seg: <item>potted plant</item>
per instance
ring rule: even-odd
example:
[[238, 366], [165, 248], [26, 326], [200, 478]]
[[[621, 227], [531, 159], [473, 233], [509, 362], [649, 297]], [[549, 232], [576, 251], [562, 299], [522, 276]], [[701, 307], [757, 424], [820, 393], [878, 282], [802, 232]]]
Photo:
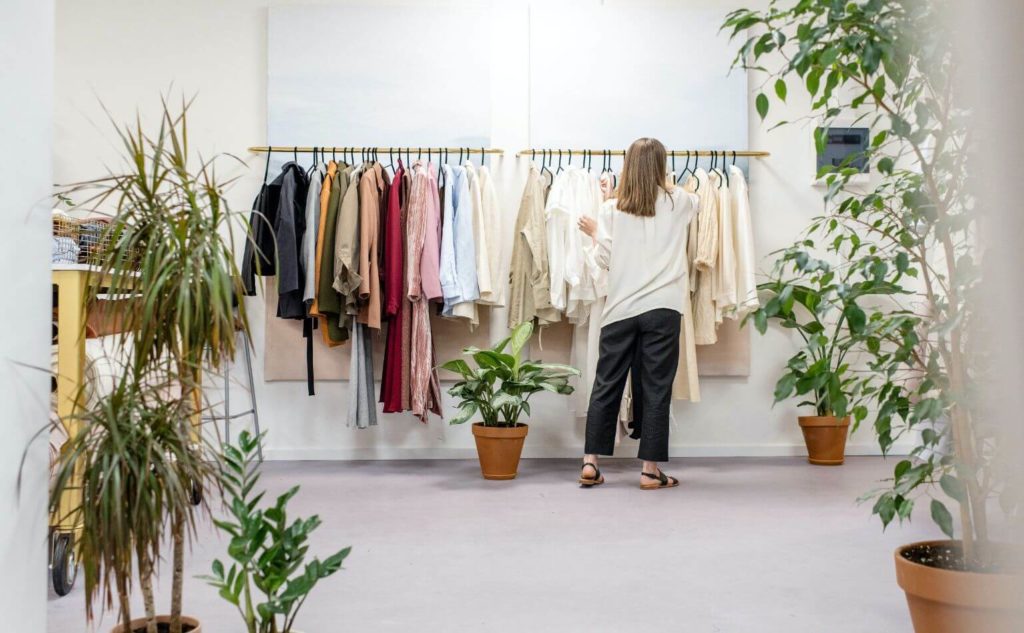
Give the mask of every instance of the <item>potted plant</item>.
[[318, 516], [288, 520], [287, 503], [300, 490], [297, 485], [278, 498], [273, 505], [261, 508], [260, 502], [266, 492], [254, 492], [260, 478], [256, 457], [261, 438], [243, 430], [238, 439], [238, 447], [225, 445], [223, 483], [230, 518], [215, 521], [216, 525], [229, 536], [228, 554], [231, 560], [230, 567], [217, 558], [212, 564], [211, 575], [203, 578], [212, 586], [218, 589], [221, 596], [238, 610], [248, 633], [295, 633], [293, 628], [298, 612], [317, 583], [338, 571], [352, 548], [346, 547], [322, 561], [317, 558], [306, 562], [310, 536], [321, 523]]
[[[135, 376], [129, 366], [108, 392], [98, 397], [93, 406], [78, 415], [82, 430], [69, 438], [61, 450], [51, 490], [51, 511], [59, 512], [63, 494], [74, 488], [79, 494], [68, 518], [82, 527], [76, 542], [77, 558], [84, 571], [87, 619], [92, 619], [95, 600], [101, 599], [110, 607], [116, 594], [119, 620], [115, 633], [169, 631], [170, 616], [157, 616], [153, 583], [171, 516], [181, 521], [182, 540], [194, 535], [196, 510], [193, 506], [193, 483], [210, 483], [215, 478], [214, 455], [205, 445], [197, 447], [190, 428], [190, 407], [179, 398], [166, 396], [176, 385], [160, 384], [154, 376]], [[143, 599], [144, 617], [134, 620], [130, 608], [133, 579], [137, 581]], [[181, 615], [181, 631], [200, 632], [199, 622]]]
[[[200, 501], [205, 487], [219, 487], [218, 469], [199, 471], [199, 462], [209, 463], [216, 455], [206, 447], [198, 424], [205, 406], [202, 396], [202, 372], [221, 368], [235, 354], [238, 330], [248, 339], [248, 326], [234, 250], [233, 219], [242, 218], [229, 210], [215, 169], [216, 159], [203, 159], [195, 169], [191, 164], [186, 119], [189, 103], [173, 112], [164, 100], [160, 125], [151, 136], [143, 131], [141, 122], [116, 128], [122, 144], [125, 172], [69, 186], [60, 195], [72, 199], [83, 198], [77, 208], [110, 212], [110, 223], [93, 248], [91, 260], [94, 264], [86, 287], [105, 286], [109, 297], [129, 299], [110, 302], [109, 315], [123, 325], [114, 342], [122, 355], [128, 358], [123, 380], [125, 394], [146, 393], [148, 384], [159, 385], [159, 410], [172, 417], [191, 440], [191, 455], [173, 454], [174, 442], [168, 447], [180, 468], [146, 475], [166, 479], [149, 485], [178, 493], [186, 488], [193, 503]], [[184, 555], [194, 524], [194, 507], [167, 496], [155, 498], [126, 494], [119, 504], [152, 504], [128, 532], [120, 533], [120, 546], [145, 547], [152, 554], [146, 564], [160, 561], [159, 538], [166, 525], [171, 545], [172, 574], [170, 612], [166, 619], [168, 633], [189, 631], [189, 619], [182, 616]], [[75, 486], [71, 471], [86, 478], [102, 476], [102, 461], [90, 453], [95, 443], [81, 444], [71, 437], [72, 446], [81, 445], [81, 450], [65, 459], [61, 467], [72, 468], [62, 486]], [[138, 413], [135, 407], [154, 399], [133, 397], [125, 399], [123, 415]], [[159, 619], [146, 604], [145, 633], [157, 633]], [[123, 616], [119, 630], [126, 633], [140, 628]], [[88, 551], [79, 556], [86, 568], [89, 587]], [[140, 582], [147, 580], [151, 570], [140, 569]], [[74, 508], [85, 518], [94, 508]], [[127, 590], [127, 578], [121, 577], [117, 588]], [[57, 504], [62, 490], [60, 485], [52, 491]], [[102, 557], [91, 568], [103, 569]], [[100, 492], [113, 494], [110, 483]], [[96, 596], [96, 591], [87, 592], [87, 600]], [[102, 554], [102, 542], [94, 552]], [[103, 535], [104, 527], [93, 525]]]
[[834, 266], [824, 260], [811, 257], [808, 252], [814, 243], [808, 239], [799, 246], [772, 253], [777, 257], [769, 280], [759, 285], [760, 291], [767, 296], [760, 308], [748, 316], [761, 334], [765, 334], [769, 320], [799, 334], [804, 347], [789, 359], [774, 391], [774, 402], [778, 403], [795, 395], [805, 398], [798, 406], [814, 407], [814, 415], [799, 416], [798, 420], [807, 446], [809, 463], [821, 465], [838, 465], [843, 464], [851, 414], [855, 419], [854, 429], [868, 414], [868, 408], [862, 403], [864, 387], [870, 388], [870, 380], [866, 380], [850, 367], [858, 347], [876, 333], [859, 304], [871, 299], [899, 292], [899, 288], [885, 280], [876, 279], [870, 266]]
[[515, 478], [525, 438], [528, 432], [528, 425], [519, 421], [521, 414], [530, 415], [529, 398], [536, 393], [544, 390], [568, 396], [574, 389], [569, 383], [569, 377], [580, 375], [577, 369], [568, 366], [521, 360], [521, 353], [533, 334], [533, 322], [524, 322], [515, 327], [509, 336], [490, 349], [466, 348], [463, 353], [472, 358], [477, 366], [473, 368], [463, 359], [450, 360], [441, 367], [462, 377], [447, 392], [459, 400], [459, 411], [449, 424], [462, 424], [477, 416], [481, 419], [472, 426], [483, 478], [501, 480]]
[[[755, 106], [762, 119], [768, 115], [773, 97], [783, 102], [793, 84], [805, 87], [812, 100], [810, 116], [820, 122], [814, 138], [820, 153], [836, 117], [853, 118], [872, 129], [867, 148], [837, 166], [826, 165], [819, 173], [826, 185], [827, 213], [809, 226], [832, 258], [900, 288], [889, 300], [861, 305], [870, 331], [856, 347], [864, 356], [865, 395], [874, 415], [873, 425], [881, 449], [887, 453], [901, 436], [915, 443], [908, 459], [899, 460], [886, 487], [868, 496], [883, 524], [909, 519], [918, 501], [925, 501], [932, 518], [949, 540], [909, 544], [895, 551], [897, 581], [905, 592], [917, 633], [965, 631], [1007, 632], [1024, 630], [1024, 607], [1019, 598], [1023, 575], [989, 533], [989, 513], [996, 498], [1005, 512], [1015, 513], [1017, 493], [1007, 487], [1005, 455], [982, 410], [975, 386], [986, 383], [985, 357], [978, 345], [980, 261], [976, 199], [969, 187], [977, 149], [958, 76], [963, 67], [943, 13], [944, 2], [797, 0], [771, 3], [765, 11], [743, 9], [730, 13], [722, 27], [745, 38], [735, 64], [767, 74], [764, 91], [756, 96]], [[848, 186], [860, 172], [858, 164], [870, 165], [875, 183], [864, 189]]]

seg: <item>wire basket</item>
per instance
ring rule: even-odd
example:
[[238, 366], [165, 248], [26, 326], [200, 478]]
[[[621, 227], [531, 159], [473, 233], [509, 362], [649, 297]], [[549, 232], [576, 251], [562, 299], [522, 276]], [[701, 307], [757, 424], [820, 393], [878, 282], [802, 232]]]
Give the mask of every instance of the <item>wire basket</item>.
[[[100, 217], [74, 218], [62, 213], [54, 213], [52, 221], [53, 227], [53, 263], [73, 263], [91, 265], [100, 265], [109, 252], [114, 233], [112, 224], [108, 218]], [[133, 270], [138, 268], [140, 259], [139, 253], [133, 250], [125, 266]]]

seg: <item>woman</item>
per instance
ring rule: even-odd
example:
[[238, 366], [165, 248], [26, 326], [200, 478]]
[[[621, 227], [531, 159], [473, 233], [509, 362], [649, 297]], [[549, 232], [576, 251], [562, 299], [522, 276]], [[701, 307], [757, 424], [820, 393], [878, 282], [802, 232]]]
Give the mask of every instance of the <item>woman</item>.
[[605, 482], [598, 466], [598, 456], [613, 454], [616, 424], [625, 382], [631, 367], [641, 378], [642, 427], [638, 457], [643, 461], [640, 482], [642, 490], [676, 487], [679, 481], [662, 473], [657, 463], [667, 461], [671, 390], [678, 362], [680, 328], [687, 273], [686, 245], [688, 225], [697, 205], [696, 196], [666, 182], [666, 148], [656, 139], [640, 138], [631, 145], [626, 154], [616, 198], [605, 202], [597, 219], [581, 217], [578, 228], [594, 240], [594, 256], [600, 266], [608, 270], [608, 294], [601, 320], [599, 357], [587, 417], [585, 455], [579, 483], [587, 488]]

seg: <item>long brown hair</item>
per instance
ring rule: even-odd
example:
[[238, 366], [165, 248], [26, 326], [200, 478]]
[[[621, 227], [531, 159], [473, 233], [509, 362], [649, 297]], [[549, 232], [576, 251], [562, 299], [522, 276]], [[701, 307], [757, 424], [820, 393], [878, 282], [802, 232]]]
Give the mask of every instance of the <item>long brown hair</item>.
[[655, 213], [655, 204], [660, 193], [669, 191], [666, 184], [666, 150], [663, 144], [656, 139], [644, 137], [633, 142], [626, 153], [619, 184], [617, 190], [617, 207], [620, 211], [642, 217], [653, 217]]

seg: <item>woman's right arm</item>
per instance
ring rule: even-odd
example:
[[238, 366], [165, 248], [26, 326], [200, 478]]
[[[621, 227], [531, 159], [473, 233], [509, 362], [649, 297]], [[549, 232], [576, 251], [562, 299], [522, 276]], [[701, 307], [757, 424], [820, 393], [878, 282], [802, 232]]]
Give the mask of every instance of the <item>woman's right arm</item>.
[[596, 262], [600, 267], [606, 270], [609, 269], [611, 256], [612, 240], [613, 213], [616, 211], [613, 200], [600, 205], [598, 215], [594, 232], [591, 236], [594, 242], [594, 254]]

